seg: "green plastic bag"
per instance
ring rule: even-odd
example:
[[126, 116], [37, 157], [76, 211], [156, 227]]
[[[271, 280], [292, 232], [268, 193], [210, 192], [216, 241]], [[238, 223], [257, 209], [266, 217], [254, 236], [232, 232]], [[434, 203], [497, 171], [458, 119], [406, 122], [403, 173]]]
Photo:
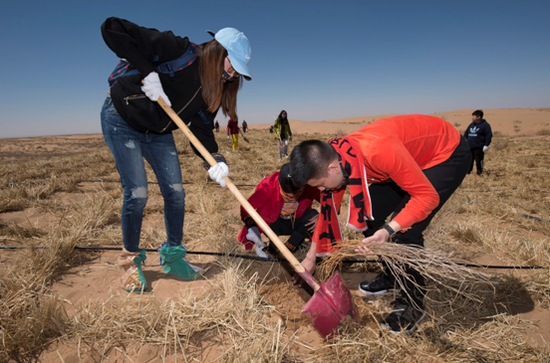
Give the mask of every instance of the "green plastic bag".
[[180, 246], [168, 247], [162, 248], [159, 252], [163, 262], [162, 267], [165, 273], [179, 277], [185, 280], [194, 280], [200, 277], [201, 275], [200, 271], [196, 271], [184, 258], [186, 255], [186, 249], [181, 244]]
[[140, 250], [139, 255], [134, 258], [133, 260], [136, 265], [137, 270], [138, 274], [139, 283], [140, 283], [138, 286], [126, 287], [125, 288], [126, 291], [131, 292], [135, 292], [140, 293], [146, 290], [147, 290], [147, 282], [144, 275], [142, 268], [142, 262], [146, 260], [146, 251], [144, 250]]

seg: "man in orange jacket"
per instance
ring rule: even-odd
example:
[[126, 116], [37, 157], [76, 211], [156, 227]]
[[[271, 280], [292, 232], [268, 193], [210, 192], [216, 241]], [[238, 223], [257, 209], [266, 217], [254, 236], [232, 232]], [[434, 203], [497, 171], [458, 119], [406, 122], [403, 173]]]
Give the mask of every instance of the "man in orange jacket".
[[[325, 143], [318, 140], [308, 140], [296, 146], [291, 155], [291, 175], [296, 186], [308, 184], [321, 190], [321, 214], [314, 234], [312, 247], [302, 265], [311, 272], [315, 271], [315, 257], [327, 255], [335, 250], [342, 238], [337, 216], [344, 193], [349, 186], [350, 202], [347, 226], [364, 234], [363, 243], [374, 242], [387, 242], [390, 238], [396, 242], [422, 246], [424, 242], [423, 233], [433, 217], [461, 183], [469, 168], [471, 156], [467, 143], [450, 123], [436, 117], [421, 115], [404, 115], [379, 120], [345, 137], [337, 137]], [[407, 278], [400, 277], [404, 288], [399, 299], [394, 302], [394, 309], [381, 326], [394, 332], [412, 332], [425, 316], [423, 300], [425, 292], [423, 276], [407, 266]], [[369, 296], [376, 296], [395, 289], [395, 278], [386, 269], [374, 279], [362, 282], [359, 286], [361, 292]], [[370, 253], [366, 247], [358, 245], [356, 252]], [[387, 225], [384, 220], [391, 215], [392, 219]]]

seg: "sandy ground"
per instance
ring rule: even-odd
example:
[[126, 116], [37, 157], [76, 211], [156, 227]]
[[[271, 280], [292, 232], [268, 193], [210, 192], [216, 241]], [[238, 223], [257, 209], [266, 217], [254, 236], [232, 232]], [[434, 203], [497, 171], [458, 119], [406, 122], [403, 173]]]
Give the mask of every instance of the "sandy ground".
[[[52, 287], [53, 291], [63, 298], [69, 313], [74, 306], [88, 300], [98, 299], [102, 301], [128, 298], [126, 293], [117, 288], [118, 273], [115, 264], [117, 252], [84, 252], [88, 257], [86, 262], [70, 270]], [[260, 291], [267, 302], [275, 306], [290, 331], [296, 331], [300, 341], [306, 346], [317, 347], [323, 342], [320, 337], [307, 322], [300, 311], [310, 297], [307, 291], [292, 285], [290, 274], [279, 264], [266, 263], [259, 271], [264, 274], [272, 274], [280, 278]], [[104, 145], [102, 135], [74, 135], [36, 138], [0, 139], [0, 163], [23, 162], [33, 158], [52, 157], [84, 152], [88, 149]], [[168, 300], [183, 294], [193, 294], [200, 295], [208, 291], [211, 282], [219, 277], [219, 269], [211, 264], [212, 258], [190, 255], [190, 261], [209, 268], [204, 279], [193, 282], [187, 282], [165, 276], [155, 255], [151, 255], [145, 274], [151, 287], [145, 294], [147, 299], [153, 297], [162, 300]], [[511, 109], [485, 110], [485, 117], [492, 126], [494, 132], [512, 136], [530, 136], [550, 130], [550, 108], [538, 109]], [[347, 134], [375, 120], [390, 115], [380, 115], [314, 122], [291, 120], [291, 126], [294, 133]], [[517, 313], [522, 318], [531, 320], [537, 324], [537, 329], [529, 332], [526, 337], [542, 345], [550, 341], [550, 312], [534, 307]], [[46, 228], [55, 222], [50, 214], [34, 209], [28, 209], [23, 211], [0, 213], [1, 224], [17, 223], [21, 224], [30, 223], [38, 228]], [[54, 344], [41, 358], [43, 362], [78, 362], [74, 347], [69, 344]], [[159, 347], [151, 345], [135, 347], [131, 359], [135, 362], [156, 362], [160, 354]], [[438, 114], [463, 132], [470, 121], [471, 110], [458, 110]], [[369, 276], [363, 274], [345, 273], [344, 278], [353, 295], [360, 296], [357, 290], [358, 283]], [[162, 218], [145, 219], [144, 229], [164, 228]], [[219, 350], [214, 346], [205, 348], [203, 359], [207, 362], [219, 355]], [[111, 356], [111, 361], [124, 358], [123, 353], [114, 351]], [[267, 129], [269, 124], [250, 125], [250, 129]], [[480, 259], [479, 263], [498, 263], [494, 258]], [[0, 261], [5, 262], [9, 257], [9, 253], [1, 252]], [[60, 194], [58, 198], [69, 198], [74, 197]], [[91, 355], [85, 362], [95, 360]]]
[[[67, 155], [84, 152], [88, 149], [104, 145], [102, 135], [98, 134], [76, 135], [7, 139], [0, 139], [0, 163], [13, 162], [22, 162], [38, 158]], [[484, 110], [485, 114], [484, 118], [490, 123], [495, 134], [511, 136], [533, 136], [539, 134], [550, 135], [550, 108], [517, 108], [513, 109], [490, 109]], [[290, 120], [292, 132], [298, 134], [305, 134], [312, 133], [346, 135], [378, 119], [392, 116], [393, 114], [372, 116], [364, 116], [333, 120], [306, 121]], [[475, 110], [458, 110], [434, 114], [452, 123], [462, 134], [471, 121], [471, 113]], [[264, 124], [251, 124], [249, 129], [268, 130], [271, 123]], [[225, 133], [225, 127], [221, 127], [221, 132]], [[70, 148], [66, 148], [68, 143], [72, 144]]]
[[[550, 135], [550, 108], [530, 108], [528, 109], [490, 109], [484, 110], [484, 117], [491, 126], [494, 133], [498, 133], [509, 136], [530, 135], [534, 135], [539, 131]], [[335, 120], [321, 120], [316, 122], [295, 120], [290, 120], [291, 130], [297, 133], [348, 134], [378, 119], [393, 116], [395, 114], [386, 114], [384, 115], [355, 117]], [[457, 110], [447, 112], [432, 114], [435, 116], [442, 118], [455, 126], [462, 134], [471, 121], [471, 115], [474, 110]], [[250, 129], [268, 129], [271, 124], [266, 122], [266, 124], [250, 125]], [[292, 116], [291, 111], [289, 115]]]

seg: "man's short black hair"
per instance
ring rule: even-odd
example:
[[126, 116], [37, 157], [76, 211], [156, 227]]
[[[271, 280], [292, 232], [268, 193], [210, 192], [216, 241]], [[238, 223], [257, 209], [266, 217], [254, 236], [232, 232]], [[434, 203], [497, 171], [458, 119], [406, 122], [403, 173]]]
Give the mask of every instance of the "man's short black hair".
[[328, 171], [328, 165], [339, 157], [338, 156], [336, 150], [330, 145], [319, 140], [306, 140], [295, 146], [290, 156], [290, 171], [294, 185], [299, 188], [307, 184], [310, 179], [316, 179], [325, 176]]
[[484, 114], [483, 111], [478, 109], [479, 110], [474, 111], [472, 114], [472, 116], [476, 116], [482, 118], [483, 118]]

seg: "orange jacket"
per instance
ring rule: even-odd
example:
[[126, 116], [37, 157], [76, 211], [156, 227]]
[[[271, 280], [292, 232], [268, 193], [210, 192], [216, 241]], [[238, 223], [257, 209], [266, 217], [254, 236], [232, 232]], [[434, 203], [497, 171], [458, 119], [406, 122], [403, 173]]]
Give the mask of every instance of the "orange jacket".
[[[439, 196], [434, 188], [422, 171], [428, 169], [445, 161], [450, 157], [460, 142], [460, 134], [451, 124], [437, 117], [422, 115], [402, 115], [378, 120], [347, 136], [355, 140], [360, 146], [363, 155], [368, 183], [377, 183], [393, 181], [412, 197], [403, 209], [393, 218], [403, 229], [407, 229], [414, 224], [426, 218], [439, 204]], [[345, 189], [334, 193], [344, 193]], [[342, 199], [335, 195], [335, 200]]]

